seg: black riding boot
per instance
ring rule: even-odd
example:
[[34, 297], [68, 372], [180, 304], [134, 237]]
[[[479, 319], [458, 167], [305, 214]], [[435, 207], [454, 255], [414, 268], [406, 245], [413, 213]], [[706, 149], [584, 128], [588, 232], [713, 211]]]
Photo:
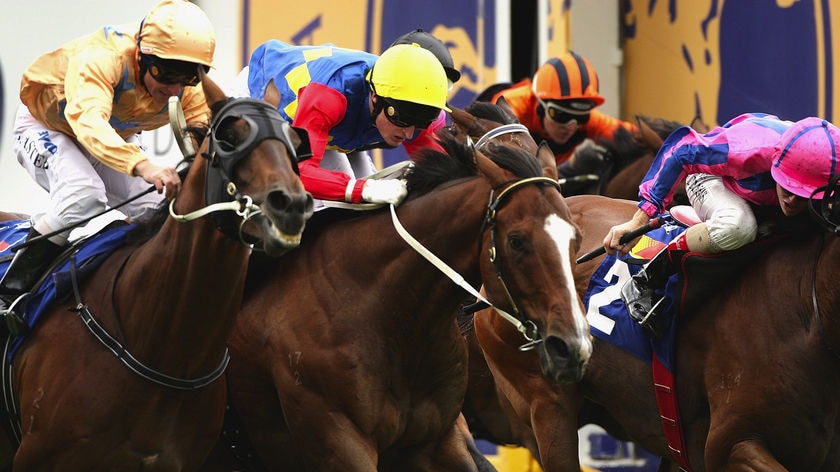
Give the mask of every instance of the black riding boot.
[[664, 288], [670, 275], [674, 273], [674, 268], [668, 256], [668, 246], [657, 254], [636, 274], [621, 288], [621, 296], [628, 308], [629, 313], [632, 318], [655, 335], [658, 335], [658, 316], [661, 311], [664, 298], [655, 294], [656, 290]]
[[[7, 271], [0, 281], [0, 315], [4, 316], [9, 331], [13, 334], [21, 334], [26, 327], [20, 313], [15, 313], [19, 306], [12, 307], [13, 303], [22, 295], [29, 292], [42, 275], [47, 266], [61, 253], [64, 247], [44, 238], [36, 241], [16, 251]], [[40, 235], [37, 231], [31, 229], [25, 240], [29, 241]]]

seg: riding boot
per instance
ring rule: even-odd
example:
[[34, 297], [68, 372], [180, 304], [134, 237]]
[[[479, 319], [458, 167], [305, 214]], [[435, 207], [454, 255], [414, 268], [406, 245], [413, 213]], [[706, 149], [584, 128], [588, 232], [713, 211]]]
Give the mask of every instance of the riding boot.
[[676, 270], [671, 261], [668, 254], [669, 250], [687, 250], [687, 238], [685, 232], [670, 243], [658, 253], [621, 288], [621, 296], [628, 308], [629, 313], [632, 318], [655, 335], [659, 336], [658, 316], [662, 309], [664, 297], [657, 295], [657, 291], [664, 289], [668, 279]]
[[[18, 306], [15, 302], [23, 295], [29, 292], [42, 275], [47, 266], [60, 254], [64, 247], [53, 242], [43, 237], [16, 251], [7, 271], [0, 280], [0, 315], [4, 316], [6, 324], [10, 332], [14, 335], [22, 334], [26, 328], [25, 322], [18, 311]], [[29, 241], [41, 235], [35, 230], [31, 228], [25, 241]]]

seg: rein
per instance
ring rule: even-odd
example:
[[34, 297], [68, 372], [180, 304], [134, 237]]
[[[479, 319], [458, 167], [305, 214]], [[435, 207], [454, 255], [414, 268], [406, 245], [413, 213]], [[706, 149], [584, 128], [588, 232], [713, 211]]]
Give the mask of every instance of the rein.
[[[224, 372], [230, 360], [229, 350], [226, 348], [220, 363], [212, 372], [202, 376], [188, 379], [175, 377], [165, 374], [146, 365], [133, 356], [123, 344], [109, 333], [94, 317], [88, 306], [82, 303], [78, 285], [76, 270], [75, 255], [71, 256], [70, 272], [73, 290], [77, 305], [70, 311], [75, 311], [90, 332], [124, 364], [133, 372], [143, 378], [159, 385], [180, 390], [193, 390], [205, 387], [218, 379]], [[116, 308], [114, 291], [116, 287], [116, 282], [126, 265], [131, 253], [125, 257], [115, 277], [111, 295], [112, 303], [112, 310], [118, 330], [122, 337], [122, 331]]]
[[826, 335], [823, 321], [820, 312], [816, 289], [817, 275], [817, 271], [819, 260], [824, 245], [825, 235], [824, 233], [820, 240], [817, 251], [815, 255], [815, 262], [813, 272], [811, 292], [813, 308], [818, 332], [825, 347], [836, 359], [840, 360], [840, 353], [829, 341]]
[[394, 204], [390, 205], [392, 221], [397, 233], [417, 252], [431, 263], [452, 281], [482, 302], [493, 309], [504, 319], [510, 323], [529, 341], [518, 349], [524, 351], [532, 349], [542, 342], [538, 328], [532, 321], [526, 319], [522, 320], [523, 316], [505, 282], [500, 261], [497, 257], [496, 242], [496, 231], [495, 218], [499, 208], [506, 197], [512, 195], [513, 191], [529, 184], [549, 183], [559, 190], [559, 182], [547, 177], [535, 177], [518, 180], [500, 192], [495, 199], [491, 190], [490, 199], [482, 226], [481, 233], [486, 229], [491, 230], [491, 237], [490, 258], [494, 265], [498, 279], [502, 285], [515, 316], [494, 305], [482, 295], [459, 274], [438, 257], [426, 248], [403, 227], [396, 214]]

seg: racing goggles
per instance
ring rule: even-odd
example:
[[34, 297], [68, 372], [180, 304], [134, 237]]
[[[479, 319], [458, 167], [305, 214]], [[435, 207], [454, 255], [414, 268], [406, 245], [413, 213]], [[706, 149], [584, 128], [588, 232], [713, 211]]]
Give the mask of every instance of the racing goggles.
[[179, 84], [183, 86], [196, 86], [200, 83], [200, 79], [198, 69], [198, 65], [188, 62], [163, 59], [147, 55], [141, 55], [141, 60], [144, 65], [152, 77], [158, 82], [164, 85], [174, 85]]
[[581, 125], [586, 124], [589, 120], [591, 111], [595, 106], [594, 102], [587, 100], [565, 100], [560, 102], [554, 101], [544, 101], [537, 97], [538, 102], [543, 108], [547, 117], [554, 122], [562, 126], [571, 126], [572, 124]]
[[383, 112], [388, 121], [400, 128], [407, 128], [413, 126], [419, 129], [427, 129], [438, 117], [441, 111], [433, 107], [411, 103], [404, 101], [391, 99], [379, 96], [378, 98], [383, 101]]

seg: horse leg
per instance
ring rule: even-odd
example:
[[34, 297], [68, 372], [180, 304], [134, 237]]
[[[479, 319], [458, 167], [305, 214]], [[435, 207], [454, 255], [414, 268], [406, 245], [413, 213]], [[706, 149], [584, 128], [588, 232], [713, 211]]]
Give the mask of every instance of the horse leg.
[[718, 470], [728, 472], [785, 472], [789, 470], [778, 462], [761, 441], [757, 439], [744, 440], [734, 444], [726, 454], [715, 446], [713, 436], [710, 434], [706, 454], [706, 470]]
[[462, 426], [455, 423], [438, 440], [425, 443], [415, 447], [407, 447], [382, 456], [380, 462], [378, 470], [383, 471], [402, 472], [406, 471], [427, 472], [492, 472], [496, 470], [486, 458], [482, 456], [475, 446], [470, 434], [465, 435]]
[[463, 437], [469, 452], [479, 472], [490, 472], [495, 471], [495, 468], [485, 456], [479, 451], [472, 434], [469, 429], [469, 425], [463, 414], [461, 412], [456, 421], [456, 426], [459, 432]]
[[[519, 444], [525, 445], [540, 462], [543, 469], [560, 472], [580, 472], [578, 456], [577, 413], [582, 401], [574, 384], [563, 385], [550, 382], [541, 373], [537, 356], [534, 352], [521, 352], [514, 346], [521, 336], [508, 322], [498, 319], [493, 323], [489, 311], [475, 315], [475, 332], [485, 354], [485, 358], [496, 382], [497, 391], [503, 404], [511, 408], [511, 426]], [[516, 425], [528, 425], [523, 428]]]

